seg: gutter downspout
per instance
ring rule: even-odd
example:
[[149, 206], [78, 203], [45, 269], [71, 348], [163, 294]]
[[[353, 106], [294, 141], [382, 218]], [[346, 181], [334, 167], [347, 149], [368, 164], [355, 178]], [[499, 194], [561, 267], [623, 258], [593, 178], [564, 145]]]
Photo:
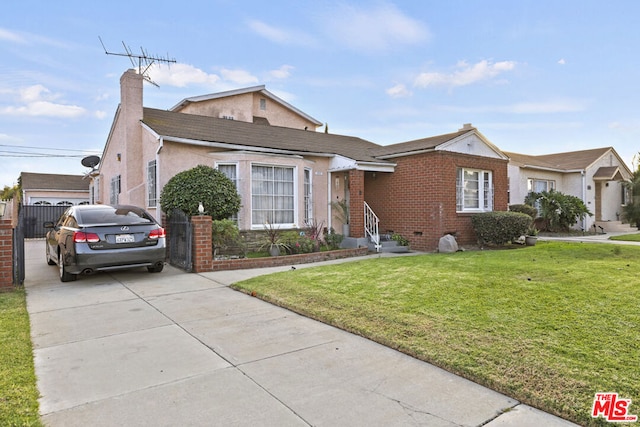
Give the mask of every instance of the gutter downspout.
[[164, 137], [158, 137], [159, 145], [157, 149], [155, 154], [156, 168], [156, 178], [155, 182], [156, 190], [156, 219], [162, 215], [157, 215], [162, 212], [159, 205], [160, 199], [160, 190], [161, 192], [160, 183], [160, 153], [163, 148], [164, 142]]
[[[588, 206], [586, 198], [586, 175], [585, 170], [581, 170], [582, 192], [582, 199], [585, 206]], [[587, 218], [585, 215], [582, 220], [582, 226], [583, 232], [587, 232]]]

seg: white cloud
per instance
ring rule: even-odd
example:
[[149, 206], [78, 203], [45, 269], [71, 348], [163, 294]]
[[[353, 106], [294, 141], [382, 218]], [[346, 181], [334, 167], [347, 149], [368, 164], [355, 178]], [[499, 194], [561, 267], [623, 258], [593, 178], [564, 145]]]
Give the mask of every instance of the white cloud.
[[413, 44], [421, 43], [429, 40], [430, 34], [426, 26], [420, 22], [402, 13], [395, 5], [388, 3], [380, 3], [374, 6], [368, 6], [360, 8], [350, 5], [342, 4], [332, 10], [327, 17], [324, 27], [328, 30], [328, 35], [340, 43], [356, 50], [373, 52], [388, 50], [398, 45]]
[[38, 84], [17, 90], [18, 98], [18, 105], [0, 108], [0, 115], [23, 116], [37, 116], [48, 117], [73, 118], [81, 116], [85, 114], [86, 110], [82, 107], [54, 102], [60, 96], [51, 93], [46, 87]]
[[545, 114], [568, 113], [585, 111], [588, 107], [589, 102], [585, 100], [571, 99], [559, 99], [539, 102], [524, 102], [505, 105], [481, 105], [470, 107], [447, 106], [442, 108], [443, 110], [467, 113], [495, 113], [518, 114]]
[[235, 69], [237, 70], [225, 69], [221, 69], [220, 73], [223, 79], [230, 82], [244, 85], [249, 84], [254, 84], [259, 82], [258, 78], [252, 75], [252, 74], [245, 70]]
[[251, 20], [247, 22], [248, 28], [260, 36], [270, 41], [278, 44], [291, 45], [307, 46], [316, 44], [313, 38], [309, 35], [303, 32], [291, 29], [284, 29], [273, 26], [258, 20]]
[[0, 40], [3, 40], [18, 43], [25, 43], [25, 42], [24, 38], [15, 32], [2, 28], [0, 28]]
[[285, 79], [291, 76], [291, 70], [295, 69], [294, 68], [293, 66], [287, 65], [282, 65], [279, 69], [273, 70], [269, 72], [270, 77], [274, 78], [275, 79]]
[[23, 106], [13, 107], [6, 107], [0, 110], [0, 114], [22, 116], [40, 116], [66, 118], [73, 118], [81, 116], [85, 114], [86, 110], [80, 106], [58, 104], [47, 101], [35, 101]]
[[492, 79], [503, 73], [514, 70], [516, 66], [516, 62], [512, 61], [505, 61], [493, 63], [486, 60], [483, 60], [475, 64], [471, 65], [464, 61], [459, 62], [456, 66], [457, 70], [450, 73], [431, 72], [427, 72], [419, 74], [414, 81], [414, 85], [418, 87], [425, 88], [431, 86], [445, 86], [454, 87], [470, 85], [475, 83]]
[[194, 84], [213, 86], [220, 81], [220, 77], [215, 74], [210, 74], [198, 68], [191, 65], [180, 63], [169, 66], [163, 66], [155, 64], [151, 67], [148, 73], [152, 81], [160, 85], [167, 85], [182, 88]]
[[404, 84], [396, 84], [396, 85], [386, 90], [386, 93], [393, 98], [399, 98], [408, 97], [412, 95], [411, 91], [408, 90]]
[[558, 64], [563, 65], [567, 64], [566, 63], [565, 59], [560, 59], [558, 62]]

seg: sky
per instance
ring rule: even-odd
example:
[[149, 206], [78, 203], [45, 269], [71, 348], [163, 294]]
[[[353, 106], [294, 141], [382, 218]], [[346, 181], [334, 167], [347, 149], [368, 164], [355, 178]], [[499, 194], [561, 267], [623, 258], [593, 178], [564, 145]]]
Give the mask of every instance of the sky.
[[612, 146], [630, 168], [635, 169], [634, 155], [640, 151], [640, 54], [639, 1], [537, 0], [293, 1], [216, 0], [188, 1], [39, 1], [23, 0], [4, 6], [0, 18], [0, 188], [15, 185], [21, 172], [83, 174], [90, 171], [79, 162], [84, 156], [102, 154], [119, 101], [119, 77], [128, 69], [140, 65], [126, 57], [104, 53], [128, 53], [175, 59], [175, 64], [151, 66], [146, 73], [159, 87], [144, 83], [144, 106], [169, 110], [183, 98], [260, 85], [327, 126], [330, 133], [355, 136], [383, 145], [454, 132], [471, 122], [490, 142], [505, 151], [536, 155]]

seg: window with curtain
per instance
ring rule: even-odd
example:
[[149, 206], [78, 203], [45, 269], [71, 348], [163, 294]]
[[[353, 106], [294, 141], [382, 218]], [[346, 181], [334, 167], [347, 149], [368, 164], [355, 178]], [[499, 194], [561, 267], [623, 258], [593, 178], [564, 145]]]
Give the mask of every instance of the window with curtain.
[[147, 173], [147, 191], [148, 199], [147, 203], [148, 207], [157, 207], [157, 194], [156, 177], [157, 175], [156, 160], [151, 160], [153, 161], [148, 162]]
[[305, 224], [311, 224], [313, 220], [312, 200], [311, 169], [305, 169], [304, 172], [304, 218]]
[[111, 179], [110, 186], [110, 204], [114, 205], [119, 203], [119, 195], [121, 191], [121, 179], [120, 175], [118, 175]]
[[[217, 169], [233, 182], [237, 190], [238, 189], [237, 164], [218, 164]], [[238, 219], [237, 213], [228, 218], [237, 223]]]
[[493, 211], [493, 194], [492, 171], [487, 171], [462, 168], [457, 168], [457, 175], [456, 183], [457, 195], [457, 203], [456, 210], [459, 212], [467, 212]]
[[294, 167], [289, 167], [258, 165], [252, 165], [251, 187], [252, 197], [252, 225], [261, 225], [268, 222], [277, 225], [289, 225], [294, 224], [295, 215], [294, 178]]

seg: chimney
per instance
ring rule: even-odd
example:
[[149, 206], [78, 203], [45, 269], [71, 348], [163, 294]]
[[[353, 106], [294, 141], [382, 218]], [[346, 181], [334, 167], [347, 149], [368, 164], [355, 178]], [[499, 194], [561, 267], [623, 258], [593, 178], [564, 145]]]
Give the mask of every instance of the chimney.
[[143, 77], [134, 70], [129, 68], [122, 76], [120, 80], [121, 90], [121, 98], [118, 121], [122, 131], [119, 135], [120, 141], [120, 150], [117, 155], [117, 161], [121, 163], [120, 170], [122, 174], [121, 180], [121, 203], [131, 203], [127, 189], [143, 184], [143, 170], [147, 170], [140, 163], [140, 159], [143, 159], [142, 146], [142, 131], [141, 122], [143, 118]]
[[121, 96], [120, 108], [125, 118], [137, 121], [142, 120], [143, 116], [143, 77], [134, 70], [129, 68], [122, 76], [120, 80]]
[[467, 123], [462, 125], [464, 126], [458, 130], [460, 131], [468, 131], [477, 129], [470, 123]]

